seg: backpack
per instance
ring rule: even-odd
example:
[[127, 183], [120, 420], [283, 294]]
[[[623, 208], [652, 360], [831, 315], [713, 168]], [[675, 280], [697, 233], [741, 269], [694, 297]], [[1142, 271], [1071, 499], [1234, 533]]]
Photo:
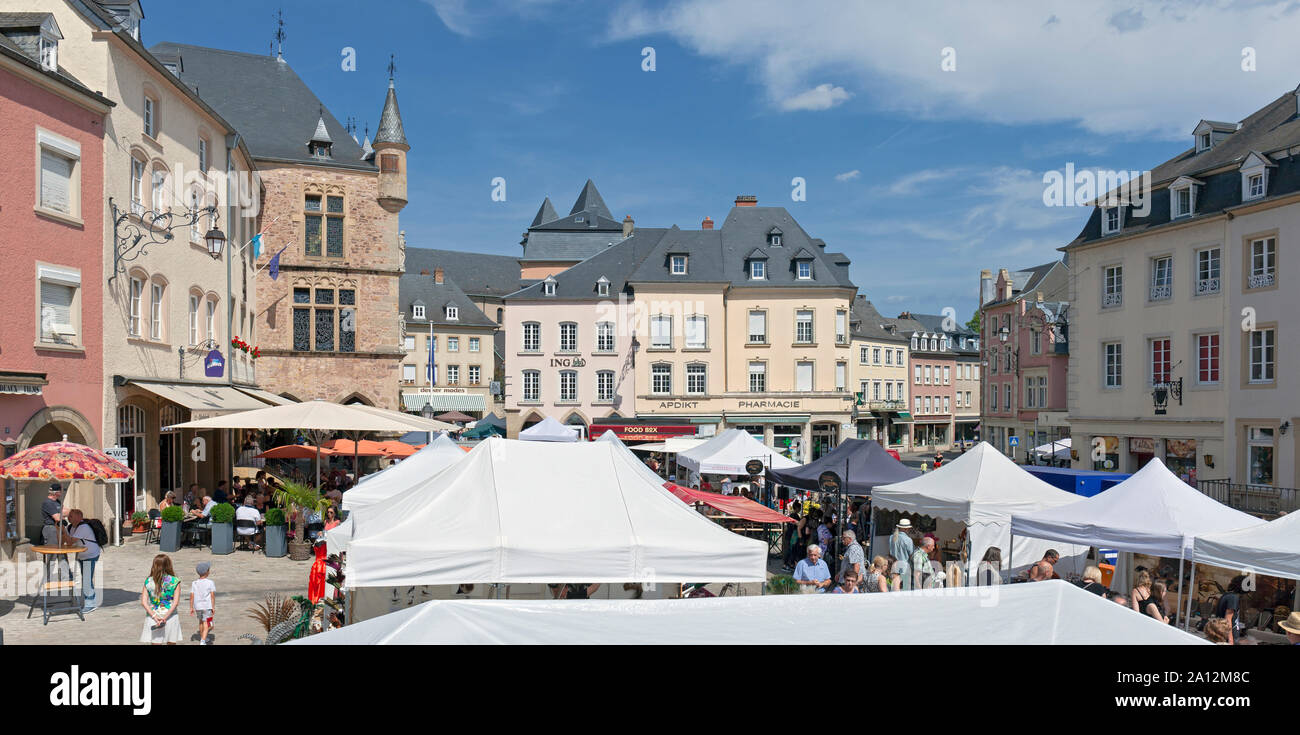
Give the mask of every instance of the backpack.
[[92, 531], [96, 544], [102, 547], [108, 544], [109, 538], [105, 528], [101, 520], [92, 518], [85, 521]]

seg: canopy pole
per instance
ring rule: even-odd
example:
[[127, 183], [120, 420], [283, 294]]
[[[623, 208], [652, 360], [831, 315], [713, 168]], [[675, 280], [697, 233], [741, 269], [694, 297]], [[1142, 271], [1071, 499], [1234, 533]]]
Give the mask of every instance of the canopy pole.
[[1192, 602], [1192, 598], [1195, 593], [1196, 587], [1195, 583], [1196, 575], [1196, 570], [1195, 553], [1193, 549], [1193, 554], [1191, 566], [1191, 578], [1189, 586], [1191, 590], [1187, 596], [1186, 613], [1184, 624], [1184, 631], [1190, 631], [1190, 623]]
[[[1178, 581], [1179, 593], [1181, 597], [1186, 597], [1186, 588], [1183, 579], [1183, 575], [1186, 549], [1185, 544], [1180, 546], [1180, 562], [1178, 574]], [[1190, 615], [1190, 604], [1187, 607], [1188, 611], [1186, 615]], [[1186, 620], [1183, 628], [1186, 628]], [[1180, 602], [1184, 601], [1180, 598]], [[1191, 600], [1188, 597], [1188, 602]]]

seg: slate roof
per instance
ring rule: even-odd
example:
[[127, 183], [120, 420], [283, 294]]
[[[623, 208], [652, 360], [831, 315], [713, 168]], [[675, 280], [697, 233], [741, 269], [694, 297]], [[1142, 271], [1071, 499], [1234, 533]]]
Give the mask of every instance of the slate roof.
[[910, 332], [907, 337], [898, 329], [891, 331], [886, 328], [891, 325], [897, 327], [896, 320], [887, 318], [880, 314], [873, 304], [862, 295], [857, 295], [853, 301], [850, 314], [850, 326], [851, 336], [876, 341], [899, 343], [906, 343], [910, 341]]
[[[675, 226], [668, 231], [652, 253], [641, 264], [629, 280], [633, 282], [659, 283], [668, 282], [729, 282], [733, 288], [769, 288], [775, 286], [794, 286], [812, 288], [856, 288], [848, 277], [847, 268], [833, 262], [783, 207], [733, 207], [721, 227], [713, 230], [681, 230]], [[767, 252], [767, 279], [749, 281], [746, 258], [757, 247]], [[689, 255], [686, 275], [669, 274], [668, 253], [685, 253]], [[794, 260], [810, 256], [813, 261], [813, 279], [797, 280]], [[774, 226], [783, 231], [781, 247], [769, 246], [766, 235]]]
[[[1061, 261], [1053, 261], [1048, 263], [1009, 273], [1012, 285], [1012, 296], [1009, 300], [994, 299], [983, 305], [983, 308], [1009, 303], [1029, 296], [1037, 291], [1055, 266], [1066, 267]], [[1065, 293], [1047, 293], [1045, 297], [1052, 298]], [[996, 274], [992, 279], [996, 290]], [[1068, 288], [1068, 280], [1065, 288]]]
[[524, 249], [521, 261], [581, 261], [622, 239], [623, 223], [614, 220], [592, 180], [588, 179], [568, 215], [559, 218], [548, 196], [543, 202], [522, 242]]
[[610, 220], [614, 219], [591, 179], [588, 179], [569, 213], [574, 214], [581, 212], [589, 212], [603, 217]]
[[[1295, 93], [1289, 91], [1243, 120], [1237, 130], [1223, 138], [1207, 150], [1197, 153], [1194, 146], [1152, 169], [1150, 213], [1145, 217], [1134, 217], [1131, 207], [1127, 208], [1120, 232], [1106, 237], [1120, 237], [1141, 232], [1170, 223], [1170, 192], [1167, 185], [1183, 175], [1203, 180], [1206, 184], [1198, 189], [1196, 213], [1190, 217], [1179, 217], [1179, 222], [1219, 213], [1226, 209], [1242, 204], [1240, 172], [1236, 168], [1254, 151], [1270, 156], [1277, 165], [1269, 173], [1266, 193], [1263, 200], [1251, 200], [1251, 204], [1300, 191], [1300, 161], [1290, 156], [1271, 155], [1300, 144], [1300, 123]], [[1101, 209], [1094, 207], [1090, 217], [1076, 240], [1064, 249], [1101, 240]], [[1229, 170], [1210, 176], [1208, 172], [1230, 165]]]
[[[159, 59], [184, 58], [180, 79], [232, 123], [256, 158], [262, 159], [369, 170], [375, 170], [374, 164], [363, 159], [361, 147], [286, 62], [274, 57], [166, 42], [154, 45], [150, 50]], [[307, 144], [322, 117], [329, 137], [334, 141], [330, 160], [312, 157]]]
[[389, 85], [381, 115], [379, 126], [374, 142], [381, 143], [408, 145], [404, 130], [396, 97], [394, 83], [390, 77]]
[[48, 12], [6, 12], [0, 14], [0, 28], [39, 28], [53, 14]]
[[[422, 275], [417, 271], [408, 271], [399, 278], [399, 305], [409, 330], [418, 330], [419, 325], [427, 325], [431, 322], [436, 326], [446, 326], [497, 327], [496, 322], [482, 313], [458, 285], [444, 274], [443, 284], [437, 284], [431, 271], [429, 275]], [[413, 312], [412, 305], [422, 303], [426, 308], [426, 319], [420, 320], [412, 317]], [[458, 320], [446, 320], [445, 307], [450, 304], [458, 307]]]
[[453, 280], [467, 294], [474, 296], [503, 297], [516, 291], [521, 287], [519, 260], [515, 257], [438, 249], [407, 247], [405, 255], [405, 268], [408, 273], [418, 273], [424, 268], [432, 274], [437, 267], [443, 267], [445, 277]]
[[[597, 301], [617, 298], [625, 289], [629, 280], [629, 276], [666, 236], [671, 231], [660, 228], [643, 228], [634, 232], [632, 236], [613, 246], [609, 247], [553, 276], [556, 284], [556, 291], [553, 297], [545, 297], [543, 282], [535, 281], [506, 299], [543, 299], [550, 298], [567, 301], [587, 299]], [[595, 285], [602, 276], [610, 281], [610, 296], [600, 296]]]
[[542, 224], [556, 220], [558, 216], [548, 195], [544, 200], [530, 226], [531, 227], [536, 227]]
[[[113, 101], [91, 90], [60, 66], [56, 72], [44, 69], [38, 60], [31, 57], [20, 47], [4, 35], [0, 33], [0, 54], [7, 56], [48, 77], [56, 80], [73, 90], [102, 104], [111, 107], [117, 105]], [[3, 26], [4, 16], [48, 16], [48, 13], [0, 13], [0, 27], [12, 27], [25, 28], [27, 20], [13, 20], [16, 25], [8, 26]], [[39, 25], [41, 21], [37, 21], [34, 25]]]

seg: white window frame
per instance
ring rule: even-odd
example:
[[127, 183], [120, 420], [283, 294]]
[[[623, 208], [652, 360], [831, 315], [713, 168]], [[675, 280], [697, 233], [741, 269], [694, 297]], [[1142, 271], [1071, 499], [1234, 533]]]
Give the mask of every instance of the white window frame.
[[144, 128], [144, 134], [157, 141], [158, 132], [157, 103], [147, 92], [144, 95], [144, 104], [142, 120]]
[[202, 299], [200, 295], [192, 293], [189, 296], [189, 345], [197, 345], [201, 341], [199, 337], [199, 306]]
[[481, 381], [481, 365], [472, 365], [468, 367], [468, 385], [479, 385]]
[[206, 301], [206, 338], [214, 341], [218, 341], [216, 316], [217, 310], [217, 302], [215, 298], [208, 298]]
[[[805, 392], [816, 392], [816, 367], [815, 362], [808, 360], [800, 360], [795, 362], [795, 370], [794, 374], [796, 391]], [[800, 375], [800, 371], [806, 366], [808, 378], [808, 384], [806, 388], [799, 385]]]
[[150, 299], [150, 339], [162, 342], [164, 334], [165, 285], [151, 280]]
[[473, 353], [477, 353], [481, 351], [481, 338], [477, 337], [468, 337], [468, 344], [469, 352]]
[[1209, 247], [1196, 250], [1196, 274], [1195, 295], [1208, 295], [1220, 293], [1222, 280], [1222, 250], [1218, 245]]
[[[685, 368], [686, 384], [686, 395], [703, 395], [707, 394], [707, 365], [704, 363], [688, 363]], [[693, 386], [693, 378], [699, 383], [698, 388]]]
[[1249, 384], [1271, 384], [1276, 382], [1277, 369], [1277, 330], [1272, 327], [1255, 329], [1247, 334], [1247, 363], [1248, 369], [1247, 376]]
[[653, 363], [650, 367], [650, 393], [653, 395], [672, 395], [672, 363]]
[[812, 265], [811, 261], [805, 260], [796, 261], [796, 276], [797, 280], [812, 280]]
[[[82, 322], [81, 315], [81, 274], [78, 269], [37, 264], [36, 306], [38, 310], [37, 319], [37, 340], [44, 344], [58, 344], [77, 347], [81, 345]], [[68, 308], [68, 324], [52, 323], [48, 338], [45, 333], [45, 316], [42, 312], [44, 301], [41, 295], [42, 285], [47, 284], [73, 289]]]
[[613, 400], [614, 396], [614, 372], [609, 370], [602, 370], [596, 372], [597, 400], [601, 402], [609, 402]]
[[402, 367], [402, 382], [406, 384], [414, 384], [416, 377], [416, 366], [412, 364], [404, 364]]
[[454, 306], [447, 306], [445, 312], [447, 321], [458, 321], [458, 307]]
[[540, 372], [536, 370], [524, 370], [522, 373], [522, 384], [521, 401], [526, 402], [540, 402]]
[[559, 332], [560, 338], [558, 351], [569, 353], [578, 351], [578, 324], [575, 322], [561, 322], [559, 325]]
[[1103, 388], [1110, 389], [1119, 389], [1123, 387], [1123, 344], [1119, 342], [1110, 342], [1102, 344], [1102, 352]]
[[412, 319], [424, 320], [426, 318], [425, 305], [413, 305]]
[[651, 319], [650, 327], [651, 339], [651, 349], [673, 349], [673, 320], [671, 315], [653, 315]]
[[541, 352], [541, 326], [539, 322], [523, 322], [521, 325], [521, 352], [534, 353]]
[[459, 337], [455, 336], [448, 336], [447, 341], [447, 352], [459, 352]]
[[405, 335], [403, 338], [403, 346], [405, 351], [410, 352], [414, 352], [416, 348], [416, 339], [414, 335]]
[[574, 370], [562, 370], [559, 374], [559, 401], [564, 402], [574, 402], [578, 400], [578, 373]]
[[445, 366], [446, 368], [446, 385], [451, 386], [459, 385], [459, 370], [460, 366], [455, 364], [450, 364]]
[[[768, 344], [767, 319], [767, 312], [764, 310], [750, 309], [747, 314], [747, 333], [748, 344]], [[762, 333], [758, 335], [753, 334], [753, 326], [755, 316], [760, 316], [762, 323]], [[760, 339], [753, 339], [757, 336]]]
[[1151, 302], [1167, 301], [1172, 299], [1174, 278], [1173, 274], [1174, 260], [1172, 255], [1161, 255], [1150, 258], [1150, 284], [1148, 297]]
[[766, 362], [762, 361], [750, 361], [748, 364], [748, 384], [749, 392], [754, 393], [767, 393], [766, 374]]
[[688, 272], [688, 259], [686, 255], [670, 255], [670, 273], [673, 275], [686, 275]]
[[[1103, 235], [1115, 234], [1121, 230], [1123, 225], [1123, 214], [1122, 207], [1111, 207], [1101, 208], [1101, 230]], [[1115, 215], [1112, 222], [1111, 213]]]
[[597, 352], [616, 352], [615, 324], [613, 322], [599, 322], [597, 325]]
[[[707, 316], [695, 314], [686, 316], [684, 320], [684, 347], [687, 349], [707, 349], [708, 345], [708, 321]], [[698, 329], [695, 336], [699, 338], [696, 342], [692, 340], [692, 324], [698, 325]]]
[[750, 261], [749, 280], [766, 280], [766, 261], [762, 259], [755, 259]]
[[1123, 264], [1113, 264], [1102, 267], [1102, 293], [1101, 304], [1102, 308], [1120, 308], [1123, 304], [1124, 269]]
[[[39, 211], [57, 216], [79, 220], [81, 216], [81, 145], [75, 141], [39, 128], [37, 134], [38, 159], [37, 164], [38, 181], [36, 183], [36, 206]], [[61, 210], [48, 205], [43, 199], [45, 169], [43, 160], [46, 155], [60, 159], [69, 164], [67, 183], [67, 211]]]
[[[1271, 287], [1277, 283], [1277, 261], [1278, 257], [1277, 240], [1276, 236], [1268, 236], [1249, 240], [1249, 257], [1246, 289], [1250, 290]], [[1261, 246], [1257, 254], [1257, 246]]]
[[[816, 341], [815, 326], [815, 312], [810, 309], [797, 309], [795, 316], [795, 344], [806, 345], [814, 344]], [[800, 335], [805, 330], [806, 334]]]

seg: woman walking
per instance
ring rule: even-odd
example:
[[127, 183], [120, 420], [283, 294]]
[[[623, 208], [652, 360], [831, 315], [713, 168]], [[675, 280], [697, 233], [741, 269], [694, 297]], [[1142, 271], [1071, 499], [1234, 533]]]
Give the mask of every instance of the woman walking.
[[159, 554], [154, 559], [149, 576], [145, 582], [140, 599], [147, 616], [144, 622], [140, 642], [156, 645], [167, 644], [172, 646], [183, 639], [182, 627], [176, 612], [179, 596], [177, 592], [181, 580], [175, 575], [172, 562], [167, 554]]
[[887, 582], [887, 574], [888, 560], [883, 556], [876, 556], [868, 569], [863, 586], [863, 591], [867, 593], [879, 593], [888, 591]]

